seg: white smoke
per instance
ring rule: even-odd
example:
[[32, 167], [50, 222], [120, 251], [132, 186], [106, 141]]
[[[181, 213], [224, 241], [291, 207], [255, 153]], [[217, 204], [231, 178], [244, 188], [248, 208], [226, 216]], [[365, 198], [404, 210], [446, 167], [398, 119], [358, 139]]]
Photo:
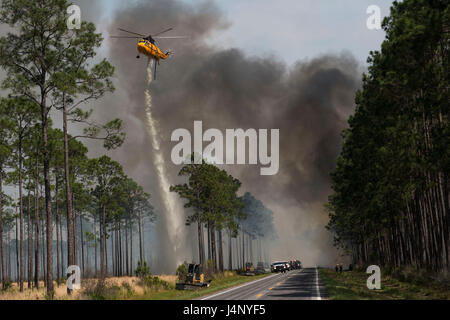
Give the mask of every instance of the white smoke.
[[149, 59], [147, 70], [147, 86], [145, 91], [146, 105], [147, 127], [148, 133], [152, 141], [154, 165], [157, 171], [158, 179], [161, 192], [162, 204], [167, 221], [165, 225], [168, 236], [169, 234], [170, 246], [174, 249], [175, 257], [179, 257], [176, 262], [178, 266], [183, 260], [181, 256], [184, 230], [183, 225], [183, 218], [181, 214], [177, 214], [176, 201], [175, 194], [170, 192], [170, 185], [167, 178], [166, 172], [164, 155], [160, 147], [160, 136], [157, 121], [153, 118], [152, 109], [153, 109], [150, 88], [153, 77], [152, 71], [155, 60]]

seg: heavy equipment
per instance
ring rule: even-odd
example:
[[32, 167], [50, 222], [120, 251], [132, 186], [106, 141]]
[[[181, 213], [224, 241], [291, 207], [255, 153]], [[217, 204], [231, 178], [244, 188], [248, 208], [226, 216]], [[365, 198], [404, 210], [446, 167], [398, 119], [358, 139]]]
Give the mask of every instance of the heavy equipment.
[[252, 262], [247, 262], [245, 266], [244, 274], [242, 275], [250, 276], [254, 276], [255, 274], [255, 269]]
[[183, 282], [176, 283], [176, 290], [194, 290], [200, 288], [209, 287], [211, 280], [205, 282], [205, 274], [203, 273], [203, 269], [201, 265], [192, 263], [187, 265], [187, 272], [185, 281]]
[[262, 274], [266, 273], [264, 263], [262, 262], [258, 262], [257, 267], [255, 269], [255, 274]]

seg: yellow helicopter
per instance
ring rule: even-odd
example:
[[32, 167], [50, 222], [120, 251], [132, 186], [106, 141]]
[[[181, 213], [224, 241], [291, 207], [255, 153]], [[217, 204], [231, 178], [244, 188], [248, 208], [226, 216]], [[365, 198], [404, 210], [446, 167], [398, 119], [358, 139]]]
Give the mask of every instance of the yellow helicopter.
[[111, 36], [111, 38], [119, 38], [136, 39], [140, 39], [137, 46], [138, 54], [137, 58], [139, 59], [140, 57], [139, 53], [142, 54], [155, 61], [155, 69], [154, 76], [156, 80], [156, 68], [159, 64], [161, 60], [165, 60], [173, 53], [169, 51], [165, 53], [155, 44], [156, 40], [154, 39], [180, 39], [189, 38], [186, 36], [160, 36], [163, 34], [172, 30], [174, 28], [169, 28], [156, 34], [147, 36], [134, 32], [119, 28], [118, 30], [135, 35], [133, 36]]

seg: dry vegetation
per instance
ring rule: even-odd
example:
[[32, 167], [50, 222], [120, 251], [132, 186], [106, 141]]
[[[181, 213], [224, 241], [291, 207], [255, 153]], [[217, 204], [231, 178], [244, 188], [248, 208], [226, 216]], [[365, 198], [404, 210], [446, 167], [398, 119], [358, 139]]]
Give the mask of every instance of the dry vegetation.
[[[158, 290], [160, 288], [151, 288], [143, 282], [143, 280], [137, 277], [119, 277], [106, 278], [103, 283], [97, 279], [87, 279], [82, 281], [82, 289], [74, 291], [71, 296], [67, 295], [66, 284], [57, 286], [55, 281], [55, 294], [54, 299], [59, 300], [87, 300], [95, 298], [100, 299], [125, 299], [135, 295], [144, 295], [153, 289]], [[20, 292], [17, 283], [13, 283], [5, 292], [0, 292], [0, 300], [47, 300], [46, 292], [43, 281], [40, 281], [40, 290], [32, 289], [28, 289], [26, 284], [23, 292]], [[174, 275], [160, 275], [155, 277], [162, 281], [160, 283], [166, 283], [170, 286], [175, 286], [178, 277]]]

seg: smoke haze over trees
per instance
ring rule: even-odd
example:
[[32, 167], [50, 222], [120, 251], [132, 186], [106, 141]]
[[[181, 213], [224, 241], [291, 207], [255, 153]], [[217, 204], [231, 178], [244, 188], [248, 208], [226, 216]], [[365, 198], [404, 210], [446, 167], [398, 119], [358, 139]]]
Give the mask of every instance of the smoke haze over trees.
[[[119, 27], [142, 33], [154, 33], [169, 27], [175, 27], [174, 35], [188, 35], [191, 39], [179, 40], [162, 40], [157, 43], [165, 50], [172, 49], [176, 55], [158, 68], [157, 81], [153, 82], [151, 91], [155, 117], [159, 122], [165, 158], [170, 159], [171, 144], [170, 137], [173, 130], [180, 128], [192, 129], [194, 120], [203, 120], [204, 129], [215, 128], [222, 130], [229, 128], [280, 128], [280, 172], [275, 177], [261, 177], [256, 167], [246, 166], [223, 166], [226, 170], [242, 182], [242, 189], [252, 193], [274, 212], [274, 223], [280, 235], [278, 251], [281, 258], [286, 256], [301, 257], [306, 264], [333, 263], [332, 238], [323, 227], [328, 221], [323, 205], [329, 192], [329, 173], [334, 167], [334, 161], [340, 150], [341, 139], [340, 133], [346, 126], [346, 120], [354, 109], [354, 94], [360, 83], [360, 66], [350, 53], [325, 55], [300, 62], [289, 68], [276, 56], [247, 56], [239, 49], [222, 49], [208, 45], [206, 40], [227, 27], [228, 23], [225, 17], [212, 2], [208, 1], [201, 5], [193, 5], [175, 0], [125, 3], [109, 22], [109, 34], [117, 34]], [[112, 154], [123, 163], [127, 172], [154, 195], [155, 211], [162, 209], [157, 200], [156, 176], [152, 167], [151, 143], [145, 132], [144, 90], [145, 86], [145, 62], [136, 60], [135, 40], [108, 39], [109, 57], [117, 69], [116, 94], [105, 103], [123, 119], [128, 140], [122, 149]], [[170, 183], [179, 183], [179, 168], [167, 162]], [[169, 247], [160, 247], [160, 257], [174, 255]], [[191, 253], [188, 245], [182, 258], [189, 258]], [[159, 234], [158, 239], [164, 243], [165, 234]], [[106, 115], [106, 111], [97, 113], [99, 117]], [[180, 205], [178, 214], [184, 215]], [[161, 216], [160, 224], [166, 223]]]

